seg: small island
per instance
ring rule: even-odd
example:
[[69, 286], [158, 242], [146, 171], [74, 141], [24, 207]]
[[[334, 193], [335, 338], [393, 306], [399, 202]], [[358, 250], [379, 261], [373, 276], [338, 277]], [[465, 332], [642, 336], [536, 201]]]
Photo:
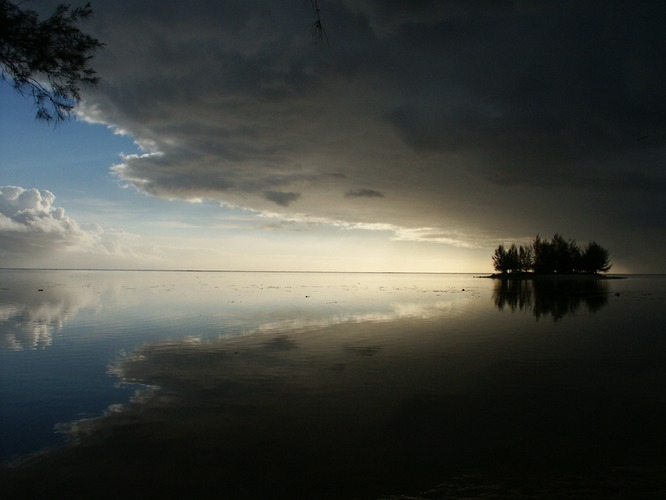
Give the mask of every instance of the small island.
[[605, 273], [611, 269], [611, 264], [608, 250], [594, 241], [590, 241], [582, 250], [573, 239], [566, 240], [561, 234], [556, 233], [550, 241], [541, 238], [537, 235], [532, 244], [524, 246], [512, 244], [507, 248], [502, 244], [497, 247], [492, 258], [494, 269], [498, 272], [487, 277], [494, 278], [531, 278], [545, 276], [549, 277], [580, 276], [599, 278], [606, 278], [600, 273]]

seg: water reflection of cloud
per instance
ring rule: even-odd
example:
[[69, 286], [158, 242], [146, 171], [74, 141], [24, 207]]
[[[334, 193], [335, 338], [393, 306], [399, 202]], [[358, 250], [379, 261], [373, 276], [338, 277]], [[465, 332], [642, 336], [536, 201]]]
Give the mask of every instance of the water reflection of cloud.
[[[270, 498], [274, 487], [285, 488], [283, 498], [321, 498], [322, 484], [341, 489], [331, 498], [350, 498], [361, 478], [383, 489], [367, 498], [377, 498], [385, 491], [406, 491], [399, 477], [419, 477], [425, 466], [432, 478], [461, 463], [514, 465], [518, 471], [533, 464], [569, 464], [573, 459], [605, 464], [637, 449], [662, 457], [664, 452], [653, 444], [663, 421], [664, 399], [650, 382], [664, 377], [661, 360], [647, 344], [643, 355], [627, 354], [622, 343], [607, 343], [612, 350], [602, 359], [597, 345], [578, 344], [573, 360], [569, 349], [553, 350], [552, 337], [532, 335], [533, 325], [505, 318], [521, 332], [505, 336], [483, 335], [497, 316], [475, 317], [437, 323], [409, 317], [389, 322], [345, 323], [308, 331], [261, 332], [214, 341], [200, 341], [194, 337], [145, 344], [119, 361], [115, 373], [123, 383], [147, 385], [126, 404], [113, 406], [102, 418], [80, 420], [65, 428], [76, 446], [48, 458], [44, 470], [66, 471], [69, 477], [85, 477], [89, 474], [120, 477], [132, 484], [144, 484], [146, 473], [160, 481], [191, 488], [220, 481], [228, 498]], [[588, 321], [570, 322], [582, 329]], [[582, 338], [573, 330], [568, 340]], [[597, 415], [606, 415], [600, 427]], [[180, 475], [172, 474], [176, 462]], [[252, 494], [243, 495], [251, 484]]]
[[466, 303], [474, 297], [471, 293], [467, 296], [457, 296], [449, 300], [433, 300], [433, 297], [423, 297], [422, 302], [393, 302], [386, 304], [375, 304], [376, 309], [384, 309], [373, 311], [363, 310], [340, 312], [332, 310], [325, 313], [309, 311], [294, 311], [286, 316], [290, 319], [283, 319], [275, 321], [267, 321], [247, 333], [260, 332], [271, 332], [283, 330], [304, 330], [327, 327], [345, 323], [354, 324], [372, 322], [376, 323], [389, 322], [401, 319], [415, 319], [428, 320], [457, 314], [459, 308], [464, 308]]
[[0, 350], [20, 350], [45, 348], [52, 345], [54, 337], [63, 331], [65, 325], [83, 310], [95, 313], [102, 309], [102, 303], [108, 299], [109, 286], [94, 286], [95, 279], [87, 273], [75, 272], [14, 270], [3, 270], [1, 276], [3, 287], [0, 291]]
[[352, 353], [357, 354], [363, 357], [371, 357], [378, 353], [382, 348], [379, 346], [344, 346], [344, 350]]
[[[150, 484], [146, 476], [179, 497], [210, 497], [209, 491], [184, 490], [220, 484], [228, 498], [241, 498], [253, 487], [251, 498], [275, 498], [275, 487], [286, 488], [284, 497], [322, 498], [321, 487], [341, 489], [332, 498], [350, 498], [359, 482], [376, 478], [381, 491], [361, 497], [376, 498], [387, 491], [405, 492], [400, 476], [420, 477], [425, 467], [437, 481], [447, 466], [457, 467], [464, 459], [475, 464], [516, 461], [518, 471], [544, 457], [565, 465], [580, 457], [595, 464], [624, 457], [625, 443], [630, 454], [647, 452], [662, 457], [666, 447], [655, 445], [666, 406], [658, 385], [665, 376], [659, 348], [664, 342], [649, 328], [637, 328], [635, 334], [625, 335], [636, 319], [620, 314], [613, 323], [605, 313], [591, 318], [570, 318], [560, 336], [534, 335], [535, 326], [520, 315], [497, 315], [490, 294], [497, 283], [483, 280], [484, 293], [439, 293], [417, 290], [391, 297], [372, 289], [374, 300], [330, 304], [330, 297], [342, 289], [329, 290], [325, 299], [264, 300], [273, 297], [274, 287], [243, 312], [253, 319], [242, 324], [248, 331], [253, 324], [268, 325], [250, 335], [231, 335], [219, 340], [199, 332], [200, 323], [176, 323], [180, 336], [143, 339], [142, 346], [122, 357], [111, 371], [122, 384], [144, 386], [125, 404], [111, 406], [104, 417], [80, 420], [63, 428], [77, 445], [56, 451], [27, 474], [49, 476], [34, 488], [75, 488], [73, 478], [94, 487], [103, 481], [85, 481], [88, 477], [102, 478], [112, 491]], [[532, 312], [536, 301], [530, 284], [530, 295], [504, 297], [503, 307]], [[220, 295], [215, 295], [202, 310], [219, 312]], [[209, 314], [205, 322], [220, 325], [228, 316]], [[553, 331], [556, 326], [545, 321], [535, 331]], [[199, 306], [198, 299], [181, 304], [181, 309]], [[578, 308], [598, 303], [588, 297]], [[298, 315], [300, 324], [283, 320]], [[599, 335], [579, 335], [598, 328]], [[172, 293], [188, 294], [177, 287]], [[68, 484], [57, 480], [63, 474]]]
[[[338, 420], [349, 412], [359, 413], [351, 428], [359, 422], [370, 421], [387, 412], [401, 397], [394, 386], [381, 382], [396, 376], [404, 382], [421, 377], [409, 361], [396, 361], [409, 345], [412, 350], [428, 344], [417, 340], [425, 336], [439, 337], [436, 328], [422, 330], [426, 324], [416, 318], [402, 318], [394, 324], [371, 322], [349, 328], [345, 322], [304, 331], [288, 330], [283, 333], [263, 332], [205, 342], [193, 342], [187, 339], [150, 343], [122, 356], [109, 371], [123, 384], [147, 386], [145, 391], [139, 390], [126, 405], [116, 405], [101, 418], [80, 420], [64, 427], [74, 444], [104, 442], [117, 431], [128, 432], [132, 439], [152, 433], [151, 428], [162, 428], [161, 432], [178, 432], [217, 443], [231, 454], [254, 443], [266, 448], [272, 442], [287, 444], [290, 437], [279, 434], [284, 428], [303, 429], [304, 436], [315, 429], [344, 427], [350, 423]], [[357, 401], [356, 384], [361, 390], [370, 379], [377, 388], [367, 400]], [[325, 438], [324, 446], [336, 446], [336, 435], [317, 435], [317, 439]], [[427, 357], [432, 348], [423, 347], [423, 355]], [[292, 445], [305, 446], [296, 437]], [[407, 330], [414, 336], [410, 339], [403, 334]], [[429, 359], [434, 363], [439, 367], [439, 360]]]
[[55, 290], [46, 290], [42, 292], [24, 293], [18, 293], [9, 299], [4, 297], [0, 306], [0, 350], [17, 350], [46, 348], [52, 344], [54, 335], [62, 331], [64, 324], [80, 310], [84, 308], [95, 307], [99, 302], [99, 298], [91, 293], [75, 293], [62, 288]]
[[66, 317], [59, 308], [60, 304], [44, 304], [31, 309], [17, 305], [0, 305], [0, 312], [0, 349], [7, 350], [18, 350], [44, 348], [52, 344], [52, 334], [61, 330]]
[[[13, 350], [41, 348], [51, 345], [54, 334], [62, 331], [63, 325], [85, 307], [97, 315], [96, 321], [130, 321], [149, 315], [152, 321], [163, 321], [165, 331], [180, 323], [185, 324], [193, 320], [203, 324], [219, 324], [217, 331], [197, 330], [196, 335], [202, 342], [213, 337], [233, 336], [250, 332], [321, 327], [342, 323], [385, 322], [400, 318], [433, 318], [450, 312], [467, 301], [478, 296], [471, 292], [460, 293], [459, 288], [445, 287], [435, 278], [418, 276], [381, 277], [370, 275], [288, 275], [260, 273], [214, 274], [174, 273], [84, 272], [48, 272], [40, 273], [3, 271], [3, 289], [0, 294], [0, 348]], [[117, 310], [113, 317], [102, 315]]]
[[265, 350], [274, 351], [289, 351], [297, 348], [297, 343], [290, 339], [285, 335], [280, 335], [268, 340], [263, 344]]

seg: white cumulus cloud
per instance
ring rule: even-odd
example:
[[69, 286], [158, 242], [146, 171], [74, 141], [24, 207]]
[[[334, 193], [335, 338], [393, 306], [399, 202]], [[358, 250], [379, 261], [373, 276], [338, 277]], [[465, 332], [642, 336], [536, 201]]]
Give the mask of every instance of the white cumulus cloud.
[[28, 189], [16, 186], [0, 186], [0, 233], [2, 237], [1, 249], [5, 252], [16, 252], [49, 250], [58, 247], [78, 245], [89, 237], [76, 221], [67, 216], [63, 208], [54, 206], [55, 195], [48, 190], [32, 188]]
[[98, 256], [140, 260], [140, 256], [127, 245], [132, 236], [123, 231], [107, 229], [93, 223], [80, 223], [67, 215], [64, 208], [55, 205], [55, 196], [50, 190], [15, 186], [0, 186], [0, 255], [4, 267], [56, 267], [69, 266], [76, 267], [82, 256]]

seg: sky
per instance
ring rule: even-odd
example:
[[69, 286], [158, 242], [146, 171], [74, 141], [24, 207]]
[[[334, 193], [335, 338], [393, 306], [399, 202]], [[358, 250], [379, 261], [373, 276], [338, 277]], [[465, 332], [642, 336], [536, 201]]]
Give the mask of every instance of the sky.
[[[97, 1], [91, 4], [95, 15], [80, 26], [106, 44], [91, 62], [101, 80], [97, 88], [86, 90], [76, 118], [55, 127], [35, 120], [33, 104], [0, 81], [0, 267], [131, 268], [311, 271], [491, 272], [493, 250], [499, 243], [525, 244], [558, 232], [582, 245], [593, 239], [609, 249], [616, 273], [666, 272], [666, 47], [663, 29], [666, 7], [663, 1], [456, 1], [318, 0], [327, 40], [316, 44], [312, 37], [313, 11], [304, 1]], [[48, 14], [58, 2], [31, 0], [22, 5]]]

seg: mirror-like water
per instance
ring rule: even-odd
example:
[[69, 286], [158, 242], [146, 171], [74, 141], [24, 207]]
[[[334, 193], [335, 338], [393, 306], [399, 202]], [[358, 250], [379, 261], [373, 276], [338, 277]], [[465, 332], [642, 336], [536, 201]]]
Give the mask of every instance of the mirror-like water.
[[174, 497], [249, 498], [398, 498], [432, 489], [425, 498], [457, 498], [474, 491], [508, 498], [529, 491], [544, 498], [579, 490], [600, 498], [611, 491], [637, 493], [639, 498], [664, 493], [666, 394], [665, 277], [635, 276], [620, 280], [578, 280], [500, 281], [464, 275], [44, 271], [0, 271], [1, 436], [4, 488], [21, 495], [111, 497], [149, 495], [156, 487]]

